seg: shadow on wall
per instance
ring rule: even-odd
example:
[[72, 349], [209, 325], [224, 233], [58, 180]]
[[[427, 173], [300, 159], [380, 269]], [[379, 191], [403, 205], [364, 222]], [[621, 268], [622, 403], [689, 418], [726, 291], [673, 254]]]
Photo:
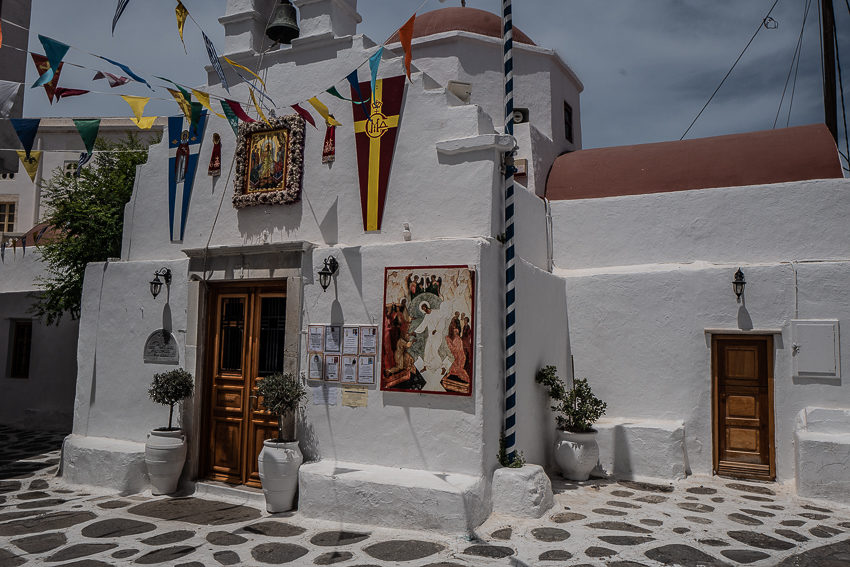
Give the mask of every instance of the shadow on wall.
[[633, 471], [631, 453], [624, 425], [618, 425], [614, 427], [613, 436], [613, 444], [614, 460], [613, 473], [617, 478], [628, 479], [632, 479]]
[[303, 200], [292, 204], [278, 205], [260, 205], [245, 207], [237, 211], [238, 230], [247, 244], [261, 244], [267, 241], [270, 242], [275, 231], [285, 231], [288, 236], [300, 227], [303, 209]]

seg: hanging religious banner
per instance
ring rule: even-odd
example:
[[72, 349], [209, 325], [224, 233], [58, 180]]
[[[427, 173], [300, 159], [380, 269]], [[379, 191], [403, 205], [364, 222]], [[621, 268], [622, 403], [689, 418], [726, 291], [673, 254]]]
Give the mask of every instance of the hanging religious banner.
[[331, 163], [335, 161], [335, 126], [328, 124], [324, 141], [322, 159], [322, 163]]
[[[352, 98], [357, 102], [352, 102], [363, 223], [365, 231], [380, 231], [398, 127], [400, 122], [402, 102], [404, 97], [405, 75], [376, 80], [373, 98], [368, 106], [371, 115], [366, 117], [359, 93], [351, 86]], [[360, 92], [369, 92], [371, 85], [370, 81], [358, 84]]]
[[418, 267], [389, 267], [385, 269], [383, 328], [380, 363], [381, 367], [380, 380], [381, 390], [469, 396], [472, 392], [474, 331], [475, 323], [475, 272], [464, 266], [422, 266]]
[[195, 124], [185, 121], [183, 116], [173, 116], [168, 118], [169, 154], [169, 215], [170, 237], [172, 241], [182, 241], [185, 228], [186, 221], [198, 159], [207, 119], [207, 113], [203, 112]]
[[213, 146], [207, 175], [215, 177], [220, 176], [221, 170], [221, 139], [219, 133], [213, 133]]
[[247, 206], [293, 203], [300, 200], [303, 166], [305, 122], [300, 115], [289, 115], [278, 118], [269, 118], [269, 124], [262, 122], [242, 123], [239, 127], [236, 150], [236, 183], [234, 188], [233, 205], [237, 209]]

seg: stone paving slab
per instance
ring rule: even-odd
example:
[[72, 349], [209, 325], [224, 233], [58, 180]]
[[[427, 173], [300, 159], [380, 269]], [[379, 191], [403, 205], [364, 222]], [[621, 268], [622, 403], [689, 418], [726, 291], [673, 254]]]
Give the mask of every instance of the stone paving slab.
[[[97, 488], [66, 485], [56, 474], [62, 435], [24, 432], [0, 427], [0, 566], [69, 565], [80, 567], [139, 565], [168, 565], [184, 567], [206, 567], [222, 565], [337, 565], [341, 567], [382, 567], [406, 565], [413, 567], [525, 566], [626, 567], [710, 567], [749, 565], [756, 567], [850, 567], [850, 508], [796, 498], [786, 485], [754, 483], [711, 477], [693, 477], [671, 484], [600, 480], [574, 484], [554, 477], [555, 507], [541, 519], [519, 519], [495, 515], [466, 538], [304, 519], [299, 513], [270, 514], [249, 506], [193, 497], [120, 496]], [[29, 508], [40, 501], [43, 507]]]

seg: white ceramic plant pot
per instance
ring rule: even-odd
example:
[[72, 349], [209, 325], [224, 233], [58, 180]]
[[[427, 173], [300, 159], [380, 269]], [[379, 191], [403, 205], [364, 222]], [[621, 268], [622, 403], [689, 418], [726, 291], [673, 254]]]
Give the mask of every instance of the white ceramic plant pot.
[[272, 513], [288, 511], [294, 508], [295, 500], [298, 484], [298, 470], [304, 460], [297, 441], [289, 442], [278, 442], [274, 440], [265, 440], [258, 458], [258, 470], [266, 501], [267, 511]]
[[555, 446], [555, 460], [561, 470], [561, 475], [570, 480], [581, 481], [587, 480], [591, 472], [598, 462], [599, 454], [599, 449], [596, 439], [596, 431], [592, 430], [588, 432], [579, 433], [562, 430], [556, 430], [557, 436]]
[[176, 491], [178, 482], [186, 459], [187, 447], [182, 430], [153, 430], [148, 435], [145, 450], [145, 461], [150, 482], [152, 486], [152, 493], [156, 495], [172, 493]]

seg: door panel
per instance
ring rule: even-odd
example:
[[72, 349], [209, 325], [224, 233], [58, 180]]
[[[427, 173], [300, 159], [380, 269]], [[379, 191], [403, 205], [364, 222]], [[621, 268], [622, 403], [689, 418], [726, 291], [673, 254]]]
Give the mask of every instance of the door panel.
[[712, 340], [714, 440], [714, 469], [717, 474], [759, 479], [773, 479], [775, 475], [773, 437], [772, 384], [772, 336], [715, 335]]
[[277, 418], [261, 408], [256, 395], [256, 382], [264, 376], [283, 370], [286, 302], [284, 283], [271, 283], [247, 287], [242, 284], [216, 286], [211, 290], [209, 307], [210, 319], [207, 344], [209, 349], [208, 368], [209, 376], [205, 414], [205, 476], [213, 480], [259, 487], [260, 482], [257, 470], [257, 458], [265, 439], [277, 437]]

